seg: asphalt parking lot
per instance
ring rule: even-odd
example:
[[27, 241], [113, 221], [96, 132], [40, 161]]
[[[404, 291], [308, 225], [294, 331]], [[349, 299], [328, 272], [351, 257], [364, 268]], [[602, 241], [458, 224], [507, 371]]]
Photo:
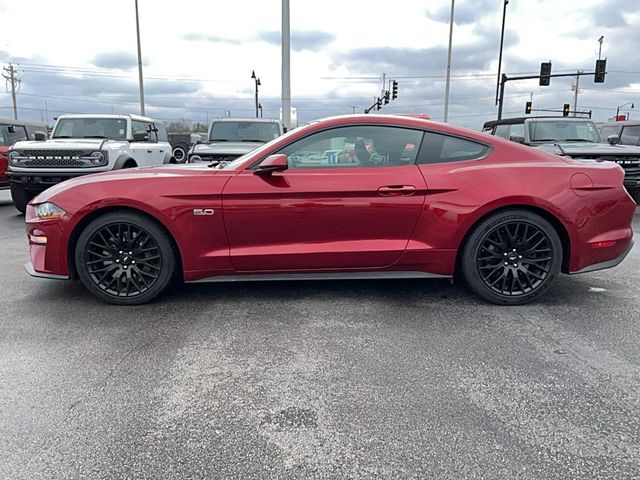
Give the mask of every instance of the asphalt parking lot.
[[[445, 281], [324, 282], [185, 286], [145, 307], [114, 307], [95, 300], [77, 283], [32, 279], [21, 268], [28, 254], [22, 219], [10, 204], [8, 192], [0, 192], [0, 301], [0, 479], [79, 478], [345, 478], [630, 479], [640, 477], [640, 246], [616, 269], [572, 277], [562, 276], [553, 291], [535, 304], [513, 308], [491, 306]], [[640, 236], [640, 210], [633, 224]]]

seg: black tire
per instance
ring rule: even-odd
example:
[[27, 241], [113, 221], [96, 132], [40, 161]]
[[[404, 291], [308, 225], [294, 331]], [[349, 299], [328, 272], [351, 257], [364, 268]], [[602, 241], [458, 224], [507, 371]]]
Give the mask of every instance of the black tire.
[[108, 303], [119, 305], [136, 305], [149, 302], [164, 290], [174, 275], [177, 265], [170, 238], [156, 222], [140, 214], [128, 212], [114, 212], [100, 216], [87, 225], [78, 238], [75, 253], [75, 264], [78, 275], [84, 286], [96, 297]]
[[23, 187], [12, 183], [10, 187], [12, 200], [17, 210], [24, 214], [26, 211], [26, 207], [30, 200], [36, 196], [31, 194]]
[[185, 144], [178, 144], [173, 148], [172, 153], [173, 157], [177, 163], [185, 163], [187, 159], [187, 153], [189, 149], [189, 145]]
[[554, 227], [546, 220], [533, 212], [513, 209], [496, 213], [488, 217], [475, 226], [463, 247], [461, 262], [464, 279], [474, 292], [491, 303], [503, 305], [519, 305], [529, 303], [544, 294], [550, 287], [560, 272], [563, 259], [562, 243]]
[[629, 192], [630, 195], [636, 203], [638, 205], [640, 205], [640, 189], [633, 189], [629, 190]]

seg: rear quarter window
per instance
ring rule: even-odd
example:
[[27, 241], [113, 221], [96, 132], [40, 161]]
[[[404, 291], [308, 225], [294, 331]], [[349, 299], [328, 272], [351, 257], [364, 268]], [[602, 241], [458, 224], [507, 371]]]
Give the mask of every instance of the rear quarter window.
[[418, 155], [417, 164], [426, 164], [456, 162], [478, 159], [485, 157], [490, 151], [490, 146], [474, 141], [439, 133], [426, 132]]

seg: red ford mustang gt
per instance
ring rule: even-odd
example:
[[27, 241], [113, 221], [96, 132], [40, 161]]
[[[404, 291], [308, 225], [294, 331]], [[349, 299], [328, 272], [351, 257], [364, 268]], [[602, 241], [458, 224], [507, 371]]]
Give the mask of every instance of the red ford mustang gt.
[[309, 279], [451, 278], [458, 273], [480, 297], [498, 304], [524, 304], [547, 292], [559, 273], [581, 273], [619, 265], [632, 247], [631, 222], [636, 206], [623, 187], [624, 170], [611, 162], [581, 162], [552, 155], [495, 137], [418, 118], [368, 115], [330, 118], [293, 131], [232, 162], [136, 169], [85, 176], [56, 185], [36, 197], [28, 207], [26, 219], [31, 261], [25, 267], [33, 276], [62, 279], [78, 279], [97, 297], [113, 304], [139, 304], [149, 301], [165, 289], [172, 279], [196, 282]]

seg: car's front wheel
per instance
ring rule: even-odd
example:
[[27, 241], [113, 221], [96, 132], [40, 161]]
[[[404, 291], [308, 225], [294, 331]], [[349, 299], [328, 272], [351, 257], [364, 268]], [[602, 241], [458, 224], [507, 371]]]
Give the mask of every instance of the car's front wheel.
[[176, 262], [170, 238], [160, 226], [150, 219], [142, 215], [128, 212], [113, 212], [97, 218], [87, 225], [78, 238], [75, 254], [76, 270], [81, 281], [91, 293], [102, 300], [112, 304], [127, 305], [143, 304], [151, 300], [164, 290], [172, 278], [176, 268]]
[[562, 263], [562, 244], [558, 234], [554, 228], [547, 220], [532, 212], [524, 210], [511, 210], [496, 213], [481, 221], [471, 233], [463, 248], [461, 263], [463, 275], [471, 289], [480, 296], [493, 303], [507, 305], [516, 305], [528, 303], [545, 293], [559, 274]]

